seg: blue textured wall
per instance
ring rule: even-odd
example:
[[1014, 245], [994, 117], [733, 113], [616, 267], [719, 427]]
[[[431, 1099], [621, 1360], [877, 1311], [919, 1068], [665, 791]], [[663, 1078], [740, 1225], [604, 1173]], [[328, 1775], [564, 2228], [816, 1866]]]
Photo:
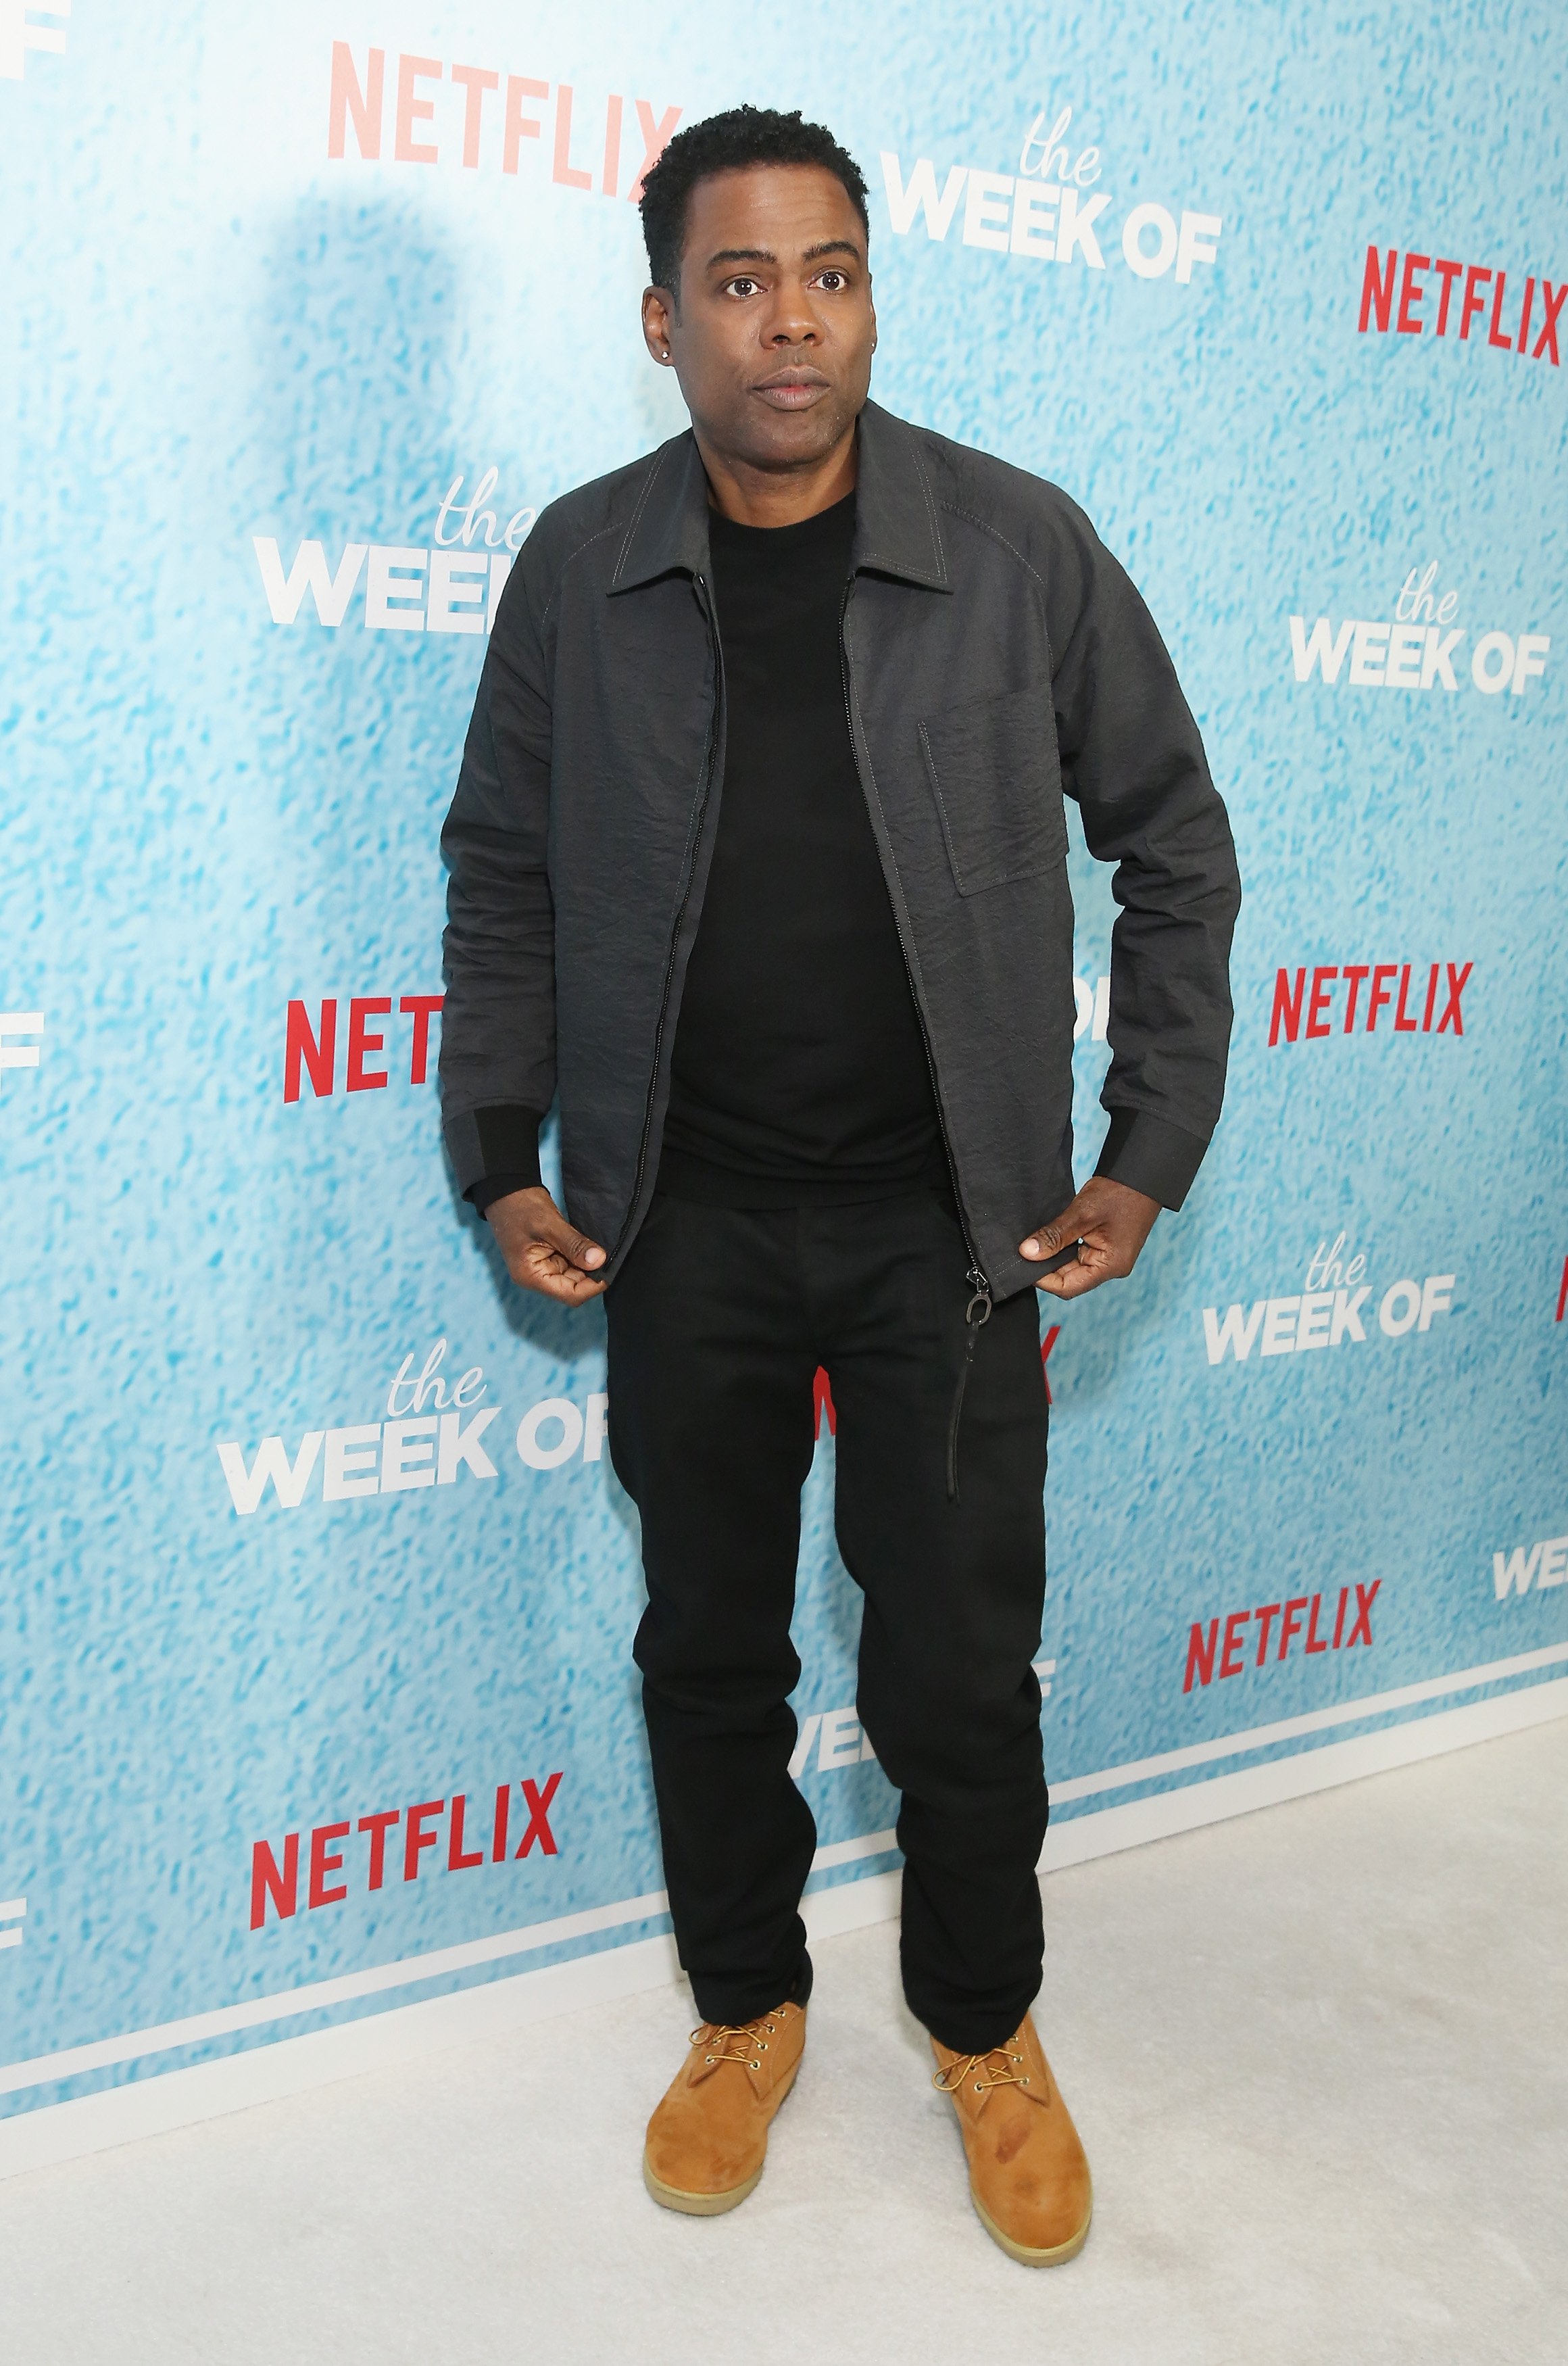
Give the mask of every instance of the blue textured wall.
[[[635, 300], [645, 274], [627, 198], [650, 130], [747, 96], [826, 117], [861, 158], [873, 187], [878, 393], [894, 409], [1062, 482], [1089, 510], [1162, 622], [1231, 807], [1247, 888], [1236, 963], [1238, 1031], [1222, 1131], [1186, 1211], [1160, 1223], [1135, 1280], [1058, 1314], [1049, 1590], [1050, 1772], [1079, 1777], [1426, 1681], [1506, 1664], [1462, 1697], [1539, 1680], [1568, 1658], [1568, 1498], [1557, 1310], [1567, 1253], [1562, 749], [1564, 51], [1549, 6], [936, 9], [805, 0], [787, 12], [174, 1], [139, 23], [87, 0], [68, 18], [0, 6], [0, 175], [5, 188], [0, 1012], [6, 1482], [0, 1496], [0, 2055], [26, 2109], [378, 2005], [354, 1998], [142, 2056], [107, 2042], [559, 1916], [644, 1898], [661, 1882], [627, 1643], [640, 1605], [633, 1519], [603, 1459], [521, 1460], [514, 1441], [543, 1400], [568, 1400], [593, 1438], [603, 1334], [509, 1290], [440, 1151], [434, 1082], [410, 1081], [413, 1021], [398, 999], [438, 992], [442, 884], [435, 852], [485, 640], [430, 628], [432, 553], [512, 545], [559, 492], [682, 424], [674, 387], [646, 365]], [[443, 1383], [476, 1367], [458, 1422], [500, 1408], [447, 1484], [325, 1500], [325, 1443], [295, 1506], [235, 1507], [265, 1438], [382, 1425], [439, 1339]], [[1299, 1299], [1318, 1248], [1362, 1258], [1364, 1339], [1211, 1363], [1204, 1311]], [[849, 1710], [858, 1610], [831, 1541], [831, 1437], [805, 1504], [801, 1713]], [[1392, 626], [1434, 571], [1406, 646], [1458, 634], [1428, 689], [1376, 686], [1386, 635], [1297, 680], [1290, 618]], [[1075, 854], [1081, 1165], [1092, 1162], [1105, 1058], [1092, 1016], [1114, 908], [1093, 864]], [[275, 621], [255, 541], [364, 547], [340, 624]], [[452, 1795], [487, 1850], [496, 1786], [560, 1775], [554, 1853], [448, 1869]], [[877, 1833], [893, 1814], [846, 1717], [801, 1774], [826, 1843]], [[1090, 238], [1066, 262], [982, 242], [988, 225], [1045, 219], [1019, 192], [1058, 141]], [[1258, 1657], [1259, 1607], [1372, 1598], [1369, 1643]], [[404, 1810], [378, 1891], [365, 1838], [339, 1842], [348, 1898], [307, 1900], [313, 1829]], [[385, 56], [379, 156], [331, 154], [332, 47], [345, 44], [356, 96]], [[285, 1094], [287, 1005], [338, 1005], [333, 1091]], [[1345, 964], [1411, 966], [1406, 1017], [1346, 1028]], [[252, 1929], [252, 1848], [302, 1849], [295, 1911]], [[386, 997], [384, 1087], [347, 1090], [351, 1000]], [[366, 623], [376, 550], [410, 550], [413, 630]], [[964, 167], [945, 236], [889, 212], [927, 158], [935, 196]], [[1402, 1278], [1428, 1290], [1428, 1314], [1387, 1336], [1377, 1309]], [[495, 72], [465, 163], [458, 63]], [[404, 1879], [406, 1809], [426, 1800], [437, 1843]], [[640, 1936], [655, 1918], [563, 1936], [554, 1953]], [[470, 1961], [391, 2000], [516, 1967]], [[488, 469], [492, 513], [463, 541], [465, 505]]]

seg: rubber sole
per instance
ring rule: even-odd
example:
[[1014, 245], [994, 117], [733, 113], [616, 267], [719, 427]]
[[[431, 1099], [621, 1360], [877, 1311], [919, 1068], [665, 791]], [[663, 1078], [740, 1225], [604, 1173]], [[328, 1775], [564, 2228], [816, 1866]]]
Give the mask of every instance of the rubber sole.
[[971, 2198], [978, 2215], [992, 2239], [1015, 2261], [1029, 2267], [1040, 2268], [1067, 2263], [1080, 2253], [1087, 2241], [1092, 2217], [1092, 2196], [1091, 2192], [1090, 2209], [1081, 2228], [1062, 2245], [1045, 2248], [1034, 2248], [1021, 2245], [1005, 2234], [990, 2215], [971, 2185]]
[[663, 2207], [688, 2214], [703, 2215], [722, 2214], [741, 2204], [755, 2189], [764, 2172], [762, 2165], [740, 2186], [716, 2193], [691, 2192], [667, 2185], [655, 2176], [644, 2153], [643, 2170], [644, 2185], [653, 2199]]
[[[666, 2184], [653, 2173], [645, 2148], [643, 2162], [643, 2176], [646, 2190], [658, 2205], [682, 2214], [706, 2216], [723, 2214], [740, 2205], [752, 2193], [761, 2178], [766, 2163], [766, 2157], [752, 2175], [738, 2186], [718, 2192], [690, 2191]], [[782, 2082], [769, 2124], [791, 2090], [800, 2068], [799, 2059]]]

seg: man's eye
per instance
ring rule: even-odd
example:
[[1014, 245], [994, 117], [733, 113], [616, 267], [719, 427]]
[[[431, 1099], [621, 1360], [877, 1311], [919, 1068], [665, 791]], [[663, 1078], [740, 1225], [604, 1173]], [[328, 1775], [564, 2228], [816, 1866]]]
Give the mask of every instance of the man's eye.
[[757, 291], [757, 283], [754, 280], [744, 276], [734, 279], [726, 284], [726, 291], [744, 298]]
[[846, 284], [846, 278], [843, 272], [830, 269], [819, 275], [819, 284], [829, 292], [838, 292]]

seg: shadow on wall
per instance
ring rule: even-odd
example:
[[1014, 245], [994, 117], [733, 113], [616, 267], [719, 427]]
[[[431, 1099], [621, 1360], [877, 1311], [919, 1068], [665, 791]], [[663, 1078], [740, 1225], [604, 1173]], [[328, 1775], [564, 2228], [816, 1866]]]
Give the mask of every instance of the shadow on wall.
[[[253, 405], [256, 476], [268, 485], [268, 511], [329, 540], [329, 567], [346, 538], [404, 534], [422, 543], [450, 478], [460, 397], [457, 324], [465, 266], [461, 253], [410, 208], [310, 199], [278, 223], [256, 288]], [[405, 727], [430, 727], [430, 709], [445, 693], [431, 680], [432, 650], [420, 650], [420, 673], [412, 673], [401, 638], [331, 634], [291, 638], [290, 661], [332, 667], [333, 739], [374, 770]], [[454, 1218], [484, 1262], [509, 1329], [531, 1346], [561, 1363], [603, 1356], [602, 1312], [563, 1308], [512, 1285], [487, 1225], [462, 1199], [443, 1158]], [[357, 799], [313, 822], [311, 840], [326, 884], [335, 888], [347, 854], [372, 839], [385, 860], [383, 800]], [[456, 638], [442, 651], [455, 666], [473, 663], [474, 642]], [[352, 939], [363, 924], [346, 914], [342, 925]], [[365, 913], [362, 933], [373, 936], [377, 916]], [[465, 719], [472, 688], [465, 682], [459, 693]], [[452, 773], [462, 722], [453, 732]]]
[[274, 452], [277, 499], [296, 515], [387, 524], [424, 500], [451, 452], [454, 386], [454, 333], [462, 265], [458, 254], [415, 211], [385, 204], [349, 205], [313, 198], [280, 223], [261, 276], [255, 308], [255, 401], [257, 441]]
[[[442, 1151], [442, 1166], [452, 1202], [453, 1222], [467, 1233], [470, 1251], [483, 1261], [499, 1311], [510, 1334], [534, 1351], [565, 1367], [590, 1358], [597, 1371], [605, 1357], [605, 1315], [602, 1301], [595, 1300], [578, 1307], [566, 1306], [513, 1283], [487, 1221], [459, 1195], [455, 1176]], [[636, 1514], [607, 1455], [602, 1465], [607, 1503], [635, 1549], [640, 1531]], [[556, 1120], [547, 1121], [546, 1177], [552, 1163], [547, 1138], [554, 1134]]]

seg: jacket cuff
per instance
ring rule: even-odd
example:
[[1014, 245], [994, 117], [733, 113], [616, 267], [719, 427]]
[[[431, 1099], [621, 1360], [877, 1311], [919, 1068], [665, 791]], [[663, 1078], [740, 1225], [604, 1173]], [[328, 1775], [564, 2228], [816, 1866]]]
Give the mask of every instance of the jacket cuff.
[[507, 1195], [530, 1188], [539, 1180], [537, 1174], [511, 1172], [488, 1175], [469, 1187], [464, 1196], [478, 1213], [487, 1216], [491, 1204]]
[[1117, 1108], [1110, 1111], [1110, 1126], [1094, 1172], [1157, 1200], [1166, 1210], [1180, 1210], [1207, 1150], [1207, 1142], [1144, 1111]]
[[489, 1178], [505, 1177], [511, 1189], [542, 1183], [539, 1156], [539, 1135], [543, 1114], [517, 1105], [503, 1105], [447, 1117], [443, 1126], [446, 1146], [463, 1197], [471, 1198], [476, 1188]]

